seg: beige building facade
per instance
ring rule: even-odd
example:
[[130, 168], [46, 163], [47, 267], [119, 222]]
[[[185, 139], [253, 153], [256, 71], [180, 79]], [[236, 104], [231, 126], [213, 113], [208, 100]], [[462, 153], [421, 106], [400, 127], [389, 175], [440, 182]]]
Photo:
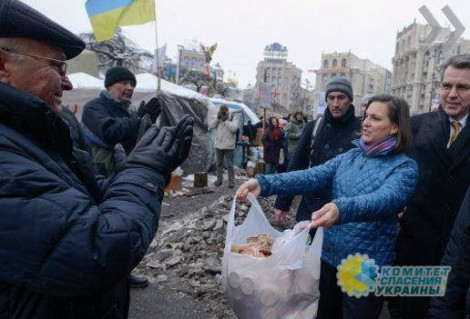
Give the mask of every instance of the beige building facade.
[[180, 67], [188, 68], [197, 70], [201, 72], [205, 72], [205, 57], [202, 51], [184, 49], [184, 48], [180, 50]]
[[470, 53], [470, 41], [461, 38], [454, 42], [447, 42], [452, 34], [450, 28], [443, 28], [438, 37], [431, 42], [427, 41], [429, 35], [433, 30], [430, 25], [425, 25], [414, 23], [397, 33], [396, 41], [395, 54], [392, 60], [393, 64], [392, 93], [405, 98], [410, 105], [410, 110], [411, 114], [416, 114], [427, 112], [431, 109], [431, 104], [439, 102], [439, 84], [441, 76], [441, 66], [450, 56], [462, 53]]
[[278, 43], [274, 43], [265, 47], [264, 54], [264, 60], [259, 62], [257, 66], [256, 87], [261, 83], [265, 82], [273, 85], [273, 97], [275, 97], [275, 102], [279, 104], [290, 112], [293, 112], [298, 109], [302, 109], [303, 94], [301, 86], [301, 82], [302, 70], [297, 67], [292, 63], [287, 61], [288, 52], [286, 47], [281, 45]]
[[367, 94], [378, 94], [390, 92], [391, 86], [391, 79], [392, 75], [389, 70], [366, 59], [362, 59], [350, 52], [343, 52], [339, 53], [335, 52], [331, 53], [322, 54], [321, 59], [321, 68], [315, 71], [316, 75], [315, 90], [315, 108], [322, 112], [326, 106], [325, 99], [326, 83], [334, 77], [344, 77], [350, 79], [352, 86], [354, 95], [354, 99], [353, 103], [356, 109], [356, 115], [359, 115], [360, 109], [360, 101], [363, 96]]

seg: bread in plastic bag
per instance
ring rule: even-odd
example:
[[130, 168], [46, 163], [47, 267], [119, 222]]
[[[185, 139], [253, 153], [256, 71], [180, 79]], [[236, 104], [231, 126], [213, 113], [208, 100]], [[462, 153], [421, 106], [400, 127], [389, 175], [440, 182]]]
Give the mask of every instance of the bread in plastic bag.
[[[248, 198], [252, 205], [244, 222], [240, 226], [235, 226], [235, 220], [236, 200], [234, 199], [228, 221], [223, 261], [222, 278], [225, 293], [234, 311], [239, 318], [255, 319], [260, 318], [266, 319], [277, 318], [314, 318], [317, 312], [319, 296], [320, 260], [323, 237], [323, 230], [319, 228], [310, 247], [306, 246], [309, 228], [302, 230], [299, 224], [292, 230], [282, 233], [273, 228], [270, 224], [253, 194], [249, 194]], [[231, 253], [230, 248], [232, 242], [239, 245], [245, 243], [247, 238], [251, 236], [256, 236], [263, 233], [268, 234], [274, 241], [271, 256], [264, 258], [258, 258], [243, 254]]]

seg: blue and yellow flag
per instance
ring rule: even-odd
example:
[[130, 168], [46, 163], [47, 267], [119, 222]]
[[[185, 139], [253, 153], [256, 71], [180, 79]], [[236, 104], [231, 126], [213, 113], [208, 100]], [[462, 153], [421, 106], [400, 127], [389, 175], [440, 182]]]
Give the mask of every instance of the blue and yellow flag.
[[110, 39], [114, 36], [115, 31], [118, 26], [125, 26], [141, 24], [155, 20], [155, 0], [87, 0], [86, 4], [86, 8], [96, 39], [98, 42]]

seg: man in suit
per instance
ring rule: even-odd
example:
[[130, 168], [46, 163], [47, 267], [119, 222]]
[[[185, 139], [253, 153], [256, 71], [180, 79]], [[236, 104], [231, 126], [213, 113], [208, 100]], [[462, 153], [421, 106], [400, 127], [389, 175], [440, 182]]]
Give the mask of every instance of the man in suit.
[[[413, 144], [409, 155], [418, 162], [419, 168], [419, 183], [415, 192], [400, 220], [400, 231], [397, 241], [397, 265], [439, 265], [449, 238], [456, 217], [470, 182], [470, 128], [467, 123], [470, 106], [470, 54], [462, 54], [452, 57], [444, 64], [440, 87], [440, 105], [437, 111], [419, 115], [412, 117]], [[429, 298], [421, 297], [401, 297], [399, 302], [402, 318], [428, 318]]]

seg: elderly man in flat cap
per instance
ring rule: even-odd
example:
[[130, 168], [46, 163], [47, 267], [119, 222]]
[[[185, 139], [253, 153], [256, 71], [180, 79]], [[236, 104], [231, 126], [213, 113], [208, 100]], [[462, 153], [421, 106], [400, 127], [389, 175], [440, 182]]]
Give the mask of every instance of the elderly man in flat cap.
[[73, 148], [68, 128], [59, 116], [63, 91], [73, 89], [66, 75], [66, 60], [75, 57], [86, 45], [76, 36], [18, 0], [1, 0], [0, 5], [0, 272], [0, 318], [126, 318], [129, 301], [125, 278], [143, 257], [157, 229], [164, 184], [170, 173], [186, 158], [191, 143], [193, 120], [186, 116], [176, 126], [159, 129], [155, 126], [150, 126], [128, 157], [121, 171], [110, 180], [96, 180], [91, 161], [86, 161], [86, 155]]

